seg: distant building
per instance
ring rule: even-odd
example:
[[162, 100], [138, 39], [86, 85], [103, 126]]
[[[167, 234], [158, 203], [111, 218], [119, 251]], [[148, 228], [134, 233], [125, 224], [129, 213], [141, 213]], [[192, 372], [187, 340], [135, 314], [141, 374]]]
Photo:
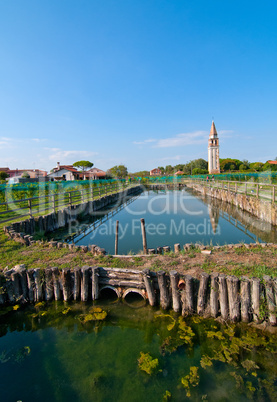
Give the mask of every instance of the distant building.
[[0, 168], [0, 172], [4, 172], [8, 174], [9, 176], [9, 178], [15, 178], [13, 177], [20, 178], [23, 173], [28, 173], [31, 179], [37, 179], [42, 178], [47, 176], [47, 172], [43, 170], [37, 169], [16, 169], [12, 170], [7, 167], [3, 167], [5, 168]]
[[184, 172], [180, 171], [177, 171], [175, 174], [175, 176], [182, 175], [184, 175]]
[[48, 174], [48, 178], [52, 181], [64, 180], [68, 181], [75, 180], [92, 180], [103, 179], [106, 177], [106, 173], [104, 171], [97, 168], [93, 168], [87, 171], [81, 172], [76, 169], [73, 165], [62, 165], [61, 166], [59, 162], [57, 162], [57, 167], [54, 168], [50, 174]]
[[218, 136], [214, 122], [212, 122], [208, 143], [208, 166], [209, 174], [216, 174], [220, 173], [219, 154], [219, 141]]
[[156, 169], [152, 169], [150, 172], [150, 176], [161, 176], [162, 174], [161, 170], [158, 168], [154, 168]]

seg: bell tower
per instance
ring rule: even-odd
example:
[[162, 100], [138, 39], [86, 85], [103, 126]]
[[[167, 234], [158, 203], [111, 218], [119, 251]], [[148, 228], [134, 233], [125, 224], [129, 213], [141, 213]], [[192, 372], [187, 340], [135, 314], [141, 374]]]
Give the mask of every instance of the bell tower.
[[216, 174], [220, 173], [219, 154], [219, 141], [218, 136], [215, 125], [213, 120], [212, 124], [209, 137], [208, 144], [208, 166], [209, 174]]

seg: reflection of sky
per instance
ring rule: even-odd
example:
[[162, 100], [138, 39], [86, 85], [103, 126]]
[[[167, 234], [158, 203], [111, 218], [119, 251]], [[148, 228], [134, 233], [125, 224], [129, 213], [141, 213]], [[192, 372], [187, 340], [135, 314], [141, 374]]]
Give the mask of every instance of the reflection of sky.
[[[115, 236], [115, 225], [117, 219], [119, 222], [119, 254], [126, 254], [130, 251], [139, 252], [142, 248], [141, 227], [140, 218], [145, 218], [148, 248], [154, 248], [167, 245], [173, 247], [175, 243], [180, 243], [181, 247], [187, 243], [220, 244], [244, 242], [248, 243], [256, 241], [256, 236], [239, 228], [236, 227], [219, 215], [219, 210], [208, 206], [199, 199], [184, 191], [170, 191], [166, 193], [162, 192], [157, 193], [152, 191], [144, 193], [134, 201], [118, 212], [95, 230], [88, 231], [85, 236], [81, 234], [74, 239], [75, 243], [81, 245], [95, 244], [104, 248], [109, 254], [114, 254]], [[162, 215], [159, 211], [163, 211]]]

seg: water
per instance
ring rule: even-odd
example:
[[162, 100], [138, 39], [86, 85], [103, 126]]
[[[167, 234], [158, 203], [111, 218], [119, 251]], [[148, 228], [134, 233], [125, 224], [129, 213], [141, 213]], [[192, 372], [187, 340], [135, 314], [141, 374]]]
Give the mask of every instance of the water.
[[[249, 243], [259, 241], [276, 242], [277, 238], [276, 228], [228, 204], [209, 198], [201, 198], [191, 191], [187, 190], [179, 191], [147, 191], [132, 199], [126, 204], [113, 207], [105, 211], [99, 211], [96, 215], [81, 222], [76, 221], [66, 230], [57, 232], [54, 236], [55, 238], [69, 241], [79, 245], [86, 245], [95, 244], [104, 248], [110, 254], [114, 254], [115, 232], [116, 220], [119, 220], [119, 254], [126, 254], [130, 252], [139, 253], [142, 249], [141, 226], [140, 219], [144, 217], [146, 224], [147, 244], [149, 248], [168, 246], [173, 247], [175, 243], [180, 243], [182, 247], [185, 243], [195, 243], [219, 245], [242, 242]], [[52, 232], [49, 237], [53, 238]]]
[[[65, 303], [39, 304], [15, 311], [0, 310], [1, 317], [0, 342], [0, 368], [1, 400], [6, 402], [23, 401], [60, 401], [105, 401], [128, 402], [145, 400], [151, 402], [162, 401], [166, 391], [170, 392], [174, 401], [184, 401], [189, 390], [192, 401], [275, 401], [277, 396], [276, 379], [277, 372], [276, 353], [276, 337], [244, 325], [235, 325], [224, 326], [215, 321], [192, 317], [184, 320], [172, 312], [165, 313], [157, 309], [146, 306], [139, 308], [141, 301], [131, 300], [127, 304], [116, 300], [96, 303], [109, 313], [104, 321], [95, 321], [84, 324], [80, 320], [80, 316], [87, 313], [91, 306], [80, 303], [70, 304]], [[158, 359], [158, 366], [154, 373], [150, 375], [140, 369], [138, 363], [141, 352], [150, 354], [154, 359]], [[199, 380], [187, 389], [181, 383], [189, 375], [191, 367], [196, 367]]]

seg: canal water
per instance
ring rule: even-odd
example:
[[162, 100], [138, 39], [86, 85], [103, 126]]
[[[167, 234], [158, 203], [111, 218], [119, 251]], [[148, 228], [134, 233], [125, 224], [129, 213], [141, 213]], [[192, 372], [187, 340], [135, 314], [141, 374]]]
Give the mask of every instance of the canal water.
[[148, 248], [154, 248], [166, 246], [173, 248], [175, 243], [180, 243], [181, 247], [187, 243], [200, 243], [204, 245], [220, 245], [243, 242], [248, 243], [257, 242], [275, 242], [277, 238], [276, 228], [267, 223], [263, 222], [255, 217], [228, 204], [209, 198], [201, 198], [195, 193], [186, 189], [176, 191], [144, 191], [140, 196], [134, 197], [124, 204], [115, 205], [100, 211], [82, 221], [74, 221], [67, 229], [48, 235], [56, 240], [64, 240], [80, 245], [89, 245], [94, 244], [103, 248], [110, 254], [114, 254], [115, 248], [115, 231], [116, 221], [119, 220], [119, 241], [118, 246], [119, 254], [138, 253], [142, 250], [141, 224], [139, 219], [144, 218], [146, 225], [147, 244]]
[[163, 312], [157, 308], [142, 305], [142, 300], [130, 299], [125, 302], [105, 299], [94, 304], [93, 310], [104, 311], [108, 314], [104, 320], [91, 319], [92, 306], [81, 303], [38, 303], [34, 306], [22, 307], [17, 306], [0, 309], [0, 369], [1, 401], [10, 402], [21, 401], [25, 402], [74, 401], [86, 402], [93, 401], [139, 402], [144, 401], [153, 402], [170, 400], [175, 401], [191, 400], [196, 401], [277, 401], [277, 384], [276, 335], [271, 335], [243, 324], [225, 326], [216, 321], [193, 317], [184, 319], [172, 312]]

